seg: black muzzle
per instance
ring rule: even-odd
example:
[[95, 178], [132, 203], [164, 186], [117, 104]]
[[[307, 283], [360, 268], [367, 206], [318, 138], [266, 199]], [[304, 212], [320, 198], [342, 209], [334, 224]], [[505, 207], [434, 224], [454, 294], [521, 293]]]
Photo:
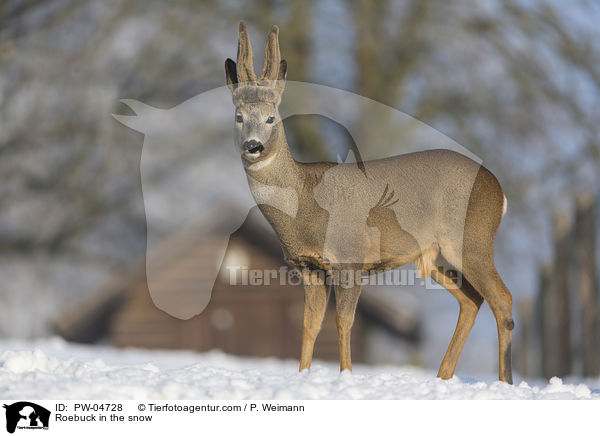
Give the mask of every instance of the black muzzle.
[[264, 149], [264, 147], [262, 143], [258, 141], [254, 140], [244, 141], [243, 146], [244, 150], [250, 153], [262, 152]]

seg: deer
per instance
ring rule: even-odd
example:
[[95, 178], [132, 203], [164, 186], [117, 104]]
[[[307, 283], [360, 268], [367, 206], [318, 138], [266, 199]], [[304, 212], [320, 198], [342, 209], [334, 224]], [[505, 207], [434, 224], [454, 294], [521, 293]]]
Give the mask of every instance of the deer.
[[[414, 263], [422, 277], [430, 277], [453, 295], [459, 304], [458, 321], [437, 375], [441, 379], [453, 378], [461, 352], [484, 300], [488, 303], [496, 320], [499, 350], [499, 380], [512, 384], [511, 355], [511, 336], [514, 326], [511, 295], [494, 265], [494, 239], [508, 203], [498, 180], [488, 169], [462, 154], [444, 149], [432, 149], [357, 163], [323, 162], [306, 163], [295, 160], [288, 145], [279, 109], [287, 75], [287, 63], [280, 55], [278, 26], [273, 26], [267, 36], [262, 73], [257, 77], [253, 68], [253, 54], [246, 23], [239, 22], [237, 62], [229, 58], [225, 62], [225, 76], [235, 109], [234, 124], [234, 142], [241, 159], [251, 193], [260, 210], [279, 238], [285, 261], [300, 271], [304, 290], [304, 310], [299, 371], [311, 369], [314, 346], [325, 312], [331, 283], [335, 295], [340, 371], [352, 371], [350, 338], [363, 280], [356, 280], [344, 286], [340, 282], [326, 280], [344, 270], [351, 271], [362, 277]], [[330, 238], [332, 227], [343, 230], [344, 238]]]

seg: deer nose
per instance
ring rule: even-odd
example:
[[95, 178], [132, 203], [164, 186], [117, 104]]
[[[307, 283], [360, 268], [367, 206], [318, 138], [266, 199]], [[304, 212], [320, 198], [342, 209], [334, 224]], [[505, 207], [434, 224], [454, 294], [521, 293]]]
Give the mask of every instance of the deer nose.
[[252, 139], [254, 140], [249, 140], [244, 142], [243, 145], [244, 150], [253, 153], [255, 152], [264, 150], [263, 144], [259, 141]]

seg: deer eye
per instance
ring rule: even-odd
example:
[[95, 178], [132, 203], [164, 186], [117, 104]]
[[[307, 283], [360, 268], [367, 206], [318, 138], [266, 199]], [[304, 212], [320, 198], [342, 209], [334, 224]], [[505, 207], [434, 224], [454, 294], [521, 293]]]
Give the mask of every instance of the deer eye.
[[266, 121], [266, 123], [271, 124], [274, 122], [275, 118], [274, 116], [270, 116]]
[[243, 118], [242, 115], [237, 114], [235, 117], [236, 122], [240, 123], [243, 122]]

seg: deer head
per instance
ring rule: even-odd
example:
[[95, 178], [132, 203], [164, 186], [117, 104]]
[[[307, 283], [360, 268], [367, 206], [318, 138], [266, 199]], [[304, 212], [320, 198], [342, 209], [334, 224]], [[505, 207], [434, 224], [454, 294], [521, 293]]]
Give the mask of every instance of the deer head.
[[279, 28], [273, 25], [267, 37], [262, 74], [257, 78], [253, 69], [253, 54], [245, 23], [240, 21], [238, 28], [238, 46], [237, 63], [230, 59], [225, 60], [225, 69], [227, 84], [232, 93], [235, 109], [235, 143], [246, 167], [259, 161], [271, 158], [278, 152], [277, 148], [282, 145], [276, 139], [276, 133], [281, 132], [281, 121], [279, 113], [279, 106], [284, 88], [287, 65], [286, 60], [280, 60], [280, 53], [278, 41]]

